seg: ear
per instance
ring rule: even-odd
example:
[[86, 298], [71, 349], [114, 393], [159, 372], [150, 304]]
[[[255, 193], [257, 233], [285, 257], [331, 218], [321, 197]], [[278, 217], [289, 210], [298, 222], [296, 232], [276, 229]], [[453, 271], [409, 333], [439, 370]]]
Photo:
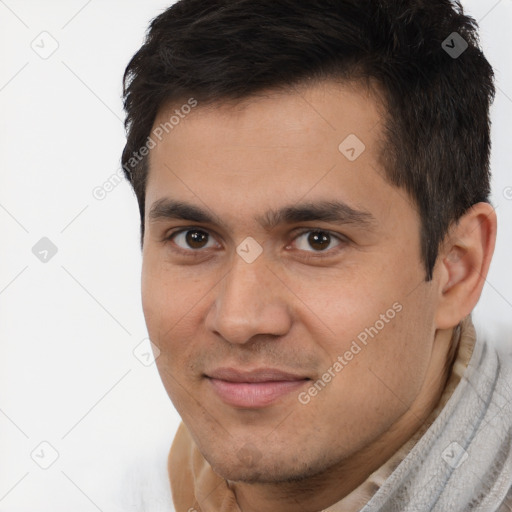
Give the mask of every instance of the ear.
[[493, 207], [487, 203], [477, 203], [466, 212], [450, 229], [441, 246], [436, 271], [439, 284], [439, 299], [436, 314], [436, 325], [438, 329], [446, 329], [453, 328], [464, 318], [469, 315], [477, 303], [481, 294], [489, 268], [495, 245], [497, 226], [497, 218]]

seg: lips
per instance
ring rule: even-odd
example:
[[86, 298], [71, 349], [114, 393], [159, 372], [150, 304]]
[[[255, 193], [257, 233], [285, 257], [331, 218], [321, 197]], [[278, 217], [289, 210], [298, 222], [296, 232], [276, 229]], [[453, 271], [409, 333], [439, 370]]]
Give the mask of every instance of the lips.
[[242, 371], [231, 368], [220, 368], [206, 374], [206, 376], [214, 392], [223, 402], [234, 407], [245, 408], [261, 408], [266, 407], [304, 386], [311, 379], [307, 377], [276, 369], [264, 368], [247, 371]]

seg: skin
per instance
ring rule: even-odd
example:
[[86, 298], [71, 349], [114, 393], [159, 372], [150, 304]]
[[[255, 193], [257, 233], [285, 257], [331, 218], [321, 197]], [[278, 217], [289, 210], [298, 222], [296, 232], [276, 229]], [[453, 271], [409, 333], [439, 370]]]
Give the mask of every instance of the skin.
[[[476, 205], [451, 229], [442, 245], [432, 281], [426, 282], [420, 251], [420, 220], [411, 198], [385, 180], [381, 162], [382, 104], [377, 95], [358, 84], [322, 82], [284, 93], [273, 92], [235, 104], [199, 105], [151, 151], [147, 188], [142, 280], [143, 308], [151, 340], [162, 351], [157, 363], [164, 386], [202, 454], [217, 473], [228, 481], [242, 511], [318, 511], [344, 498], [381, 465], [415, 432], [439, 400], [453, 359], [452, 329], [471, 311], [479, 298], [494, 247], [496, 219], [493, 209], [483, 202]], [[229, 406], [216, 395], [206, 374], [219, 366], [247, 369], [273, 367], [312, 379], [267, 407], [255, 409]], [[264, 226], [258, 221], [272, 209], [339, 200], [372, 216], [371, 223], [308, 220]], [[374, 324], [397, 302], [402, 310], [307, 404], [299, 403], [298, 393], [308, 390], [350, 347], [357, 335]], [[162, 217], [150, 219], [150, 209], [163, 197], [184, 202], [204, 210], [217, 219], [212, 223]], [[337, 148], [349, 134], [355, 134], [367, 147], [352, 163]], [[250, 235], [264, 250], [254, 262], [248, 264], [235, 250]], [[209, 234], [206, 246], [191, 249], [184, 234], [171, 236], [183, 228]], [[310, 244], [311, 230], [331, 233], [326, 249]], [[154, 126], [166, 120], [175, 105], [162, 108]]]

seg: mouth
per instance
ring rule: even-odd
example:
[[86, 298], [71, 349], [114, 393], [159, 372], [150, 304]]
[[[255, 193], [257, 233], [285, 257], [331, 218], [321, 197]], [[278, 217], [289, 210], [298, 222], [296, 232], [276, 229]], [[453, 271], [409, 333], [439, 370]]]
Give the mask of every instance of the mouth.
[[298, 390], [311, 380], [307, 377], [271, 368], [263, 368], [246, 371], [242, 371], [231, 368], [219, 368], [205, 375], [216, 395], [225, 403], [234, 407], [250, 409], [256, 409], [266, 407], [289, 394]]

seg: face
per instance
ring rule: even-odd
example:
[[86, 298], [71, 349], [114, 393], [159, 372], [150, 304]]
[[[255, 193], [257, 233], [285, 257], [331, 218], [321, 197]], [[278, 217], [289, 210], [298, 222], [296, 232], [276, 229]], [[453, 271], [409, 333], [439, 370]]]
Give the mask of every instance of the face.
[[[406, 194], [386, 182], [381, 164], [382, 121], [379, 99], [361, 87], [325, 82], [286, 94], [268, 94], [237, 105], [198, 106], [181, 120], [151, 152], [147, 188], [142, 283], [143, 308], [151, 341], [162, 351], [156, 361], [165, 388], [199, 448], [216, 472], [228, 480], [250, 482], [282, 482], [314, 475], [345, 460], [372, 443], [406, 412], [417, 396], [425, 378], [435, 332], [436, 285], [425, 282], [425, 271], [420, 254], [420, 219]], [[160, 111], [155, 127], [168, 120], [176, 106]]]

